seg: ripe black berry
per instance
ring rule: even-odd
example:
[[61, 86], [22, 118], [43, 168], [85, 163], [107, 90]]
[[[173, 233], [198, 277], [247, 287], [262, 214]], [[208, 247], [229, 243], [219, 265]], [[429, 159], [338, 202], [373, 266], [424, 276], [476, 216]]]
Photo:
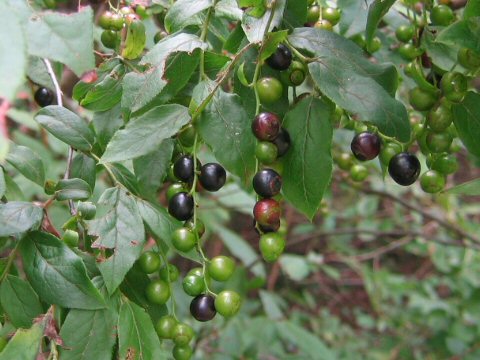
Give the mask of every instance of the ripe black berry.
[[351, 149], [354, 155], [358, 160], [362, 161], [371, 160], [375, 158], [379, 154], [381, 145], [381, 141], [378, 135], [371, 133], [367, 132], [363, 132], [356, 135], [353, 139], [351, 143]]
[[183, 155], [176, 160], [174, 164], [173, 170], [175, 177], [184, 182], [189, 182], [194, 176], [194, 158], [190, 155]]
[[199, 178], [200, 183], [205, 190], [209, 191], [213, 191], [211, 192], [217, 191], [222, 188], [226, 181], [226, 172], [224, 168], [220, 164], [216, 163], [207, 163], [201, 167], [201, 172]]
[[44, 107], [45, 107], [52, 104], [53, 100], [53, 93], [48, 89], [44, 87], [41, 87], [35, 92], [34, 97], [35, 101], [39, 106]]
[[406, 186], [410, 185], [414, 183], [418, 177], [420, 173], [421, 167], [420, 163], [417, 157], [413, 154], [405, 152], [403, 152], [394, 156], [390, 161], [388, 167], [388, 171], [390, 175], [394, 181], [401, 185]]
[[168, 206], [168, 210], [171, 215], [177, 219], [183, 221], [190, 219], [193, 214], [194, 203], [193, 198], [191, 195], [185, 192], [179, 192], [172, 197], [169, 202]]
[[205, 322], [211, 320], [215, 317], [216, 313], [215, 304], [215, 298], [210, 295], [202, 294], [197, 296], [191, 301], [190, 308], [190, 312], [193, 317], [198, 321]]
[[277, 137], [273, 140], [273, 142], [276, 146], [278, 150], [278, 157], [280, 157], [284, 155], [288, 150], [290, 146], [291, 142], [290, 136], [288, 132], [282, 127], [279, 132]]
[[270, 141], [274, 140], [277, 136], [280, 130], [280, 121], [279, 117], [275, 114], [267, 112], [262, 112], [256, 116], [252, 124], [252, 130], [255, 136], [260, 140], [266, 141]]
[[267, 198], [273, 197], [279, 193], [282, 185], [282, 180], [279, 174], [275, 171], [271, 169], [265, 169], [260, 171], [253, 177], [253, 187], [256, 193], [262, 197]]
[[268, 225], [264, 225], [258, 224], [258, 227], [262, 233], [268, 233], [277, 232], [279, 229], [281, 224], [280, 219], [279, 221], [273, 224]]
[[266, 59], [266, 63], [272, 68], [276, 70], [284, 70], [288, 69], [292, 61], [292, 53], [284, 44], [279, 44], [275, 52], [270, 57]]

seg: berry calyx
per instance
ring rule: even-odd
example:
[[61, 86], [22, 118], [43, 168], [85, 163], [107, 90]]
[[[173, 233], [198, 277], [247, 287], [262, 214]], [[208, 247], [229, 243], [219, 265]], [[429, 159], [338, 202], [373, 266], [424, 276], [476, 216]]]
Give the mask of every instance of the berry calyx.
[[281, 188], [282, 184], [282, 180], [279, 174], [275, 171], [271, 169], [263, 169], [256, 173], [253, 179], [253, 187], [256, 193], [262, 197], [266, 198], [270, 198], [280, 193]]
[[156, 252], [151, 251], [147, 251], [142, 254], [138, 260], [138, 262], [142, 271], [147, 274], [151, 274], [159, 270], [161, 264], [161, 260], [159, 256]]
[[239, 294], [234, 291], [225, 290], [219, 293], [215, 299], [215, 307], [217, 312], [221, 315], [225, 317], [229, 317], [233, 316], [238, 313], [241, 307], [241, 298]]
[[393, 180], [397, 183], [403, 186], [408, 186], [414, 183], [417, 179], [420, 173], [421, 166], [419, 161], [417, 157], [413, 154], [406, 152], [402, 152], [392, 157], [388, 166], [388, 171]]
[[285, 71], [281, 73], [281, 78], [284, 83], [290, 86], [298, 86], [302, 84], [306, 78], [307, 72], [306, 66], [302, 63], [298, 61], [293, 61], [289, 68]]
[[206, 294], [202, 294], [197, 296], [191, 301], [190, 306], [190, 312], [193, 317], [197, 320], [203, 322], [209, 321], [213, 319], [216, 315], [216, 311], [214, 303], [215, 303], [215, 299], [212, 295]]
[[363, 161], [371, 160], [378, 156], [380, 152], [381, 144], [381, 140], [379, 136], [373, 133], [367, 132], [363, 132], [355, 135], [351, 143], [351, 150], [354, 155], [358, 160]]
[[273, 69], [282, 71], [288, 69], [292, 61], [292, 54], [289, 48], [282, 44], [279, 44], [275, 52], [271, 56], [266, 59], [266, 63]]
[[253, 212], [255, 220], [261, 225], [266, 226], [270, 226], [273, 224], [279, 223], [281, 214], [281, 210], [280, 205], [275, 199], [262, 199], [257, 202], [254, 207]]
[[285, 238], [281, 235], [277, 233], [269, 233], [261, 235], [260, 240], [260, 248], [263, 259], [268, 262], [273, 262], [277, 260], [279, 256], [283, 253], [285, 246]]
[[224, 185], [226, 181], [226, 172], [224, 168], [220, 164], [216, 163], [207, 163], [201, 167], [201, 171], [199, 176], [199, 180], [202, 187], [208, 191], [214, 192], [220, 190]]
[[215, 257], [211, 259], [208, 265], [208, 273], [211, 278], [217, 281], [222, 281], [220, 282], [227, 281], [231, 277], [235, 269], [235, 263], [232, 258], [225, 256], [221, 255]]
[[34, 99], [37, 104], [41, 107], [45, 107], [51, 105], [54, 97], [52, 92], [48, 89], [44, 87], [40, 87], [42, 88], [37, 89], [34, 95]]
[[193, 249], [197, 242], [195, 235], [191, 230], [185, 227], [183, 227], [175, 230], [172, 235], [172, 244], [176, 249], [180, 251], [187, 252]]
[[190, 155], [183, 155], [176, 160], [173, 167], [173, 172], [176, 178], [184, 182], [189, 182], [194, 176], [194, 158]]
[[262, 112], [257, 115], [254, 120], [252, 124], [252, 130], [256, 138], [263, 141], [272, 141], [279, 135], [281, 123], [280, 124], [280, 119], [276, 114], [268, 112]]
[[172, 197], [169, 202], [168, 206], [168, 210], [170, 214], [178, 220], [183, 221], [190, 219], [193, 214], [194, 203], [193, 198], [191, 195], [185, 192], [179, 192]]

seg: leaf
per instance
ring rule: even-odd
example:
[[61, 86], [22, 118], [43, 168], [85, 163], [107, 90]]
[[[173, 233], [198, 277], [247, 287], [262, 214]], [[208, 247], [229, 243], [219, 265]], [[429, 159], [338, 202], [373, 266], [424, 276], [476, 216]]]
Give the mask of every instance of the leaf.
[[352, 42], [332, 32], [320, 29], [303, 28], [295, 29], [288, 39], [294, 47], [307, 50], [315, 56], [316, 61], [309, 64], [309, 69], [313, 79], [322, 92], [339, 106], [357, 116], [360, 120], [370, 122], [377, 126], [381, 132], [389, 136], [395, 137], [404, 142], [408, 141], [410, 137], [410, 126], [405, 106], [394, 98], [398, 75], [394, 66], [373, 64], [365, 58], [361, 50]]
[[145, 26], [142, 21], [138, 20], [134, 20], [129, 25], [127, 21], [127, 34], [125, 42], [125, 47], [122, 52], [122, 57], [129, 59], [134, 59], [138, 58], [142, 54], [146, 44], [146, 31]]
[[332, 169], [331, 147], [333, 131], [330, 120], [333, 108], [323, 101], [312, 97], [307, 97], [299, 102], [295, 107], [286, 114], [283, 125], [291, 136], [291, 145], [283, 160], [284, 168], [282, 189], [285, 196], [288, 201], [311, 220], [318, 210], [325, 190], [331, 179]]
[[43, 310], [38, 297], [28, 282], [15, 276], [7, 275], [0, 287], [0, 299], [2, 307], [7, 315], [9, 319], [16, 328], [27, 328], [31, 327], [34, 319], [39, 315], [43, 313]]
[[174, 135], [183, 126], [190, 121], [190, 116], [186, 107], [176, 104], [170, 104], [156, 107], [144, 114], [130, 120], [124, 129], [117, 131], [109, 143], [102, 157], [102, 162], [116, 162], [135, 158], [150, 153], [159, 147], [163, 140], [167, 139]]
[[43, 335], [44, 326], [38, 323], [33, 325], [30, 329], [26, 330], [21, 329], [16, 331], [12, 339], [8, 342], [6, 346], [0, 354], [0, 360], [35, 360], [41, 349], [41, 343]]
[[458, 133], [458, 135], [470, 153], [474, 154], [475, 156], [480, 157], [480, 94], [473, 92], [468, 92], [464, 99], [461, 103], [452, 105], [452, 108], [454, 116], [454, 123]]
[[178, 31], [189, 25], [196, 24], [198, 20], [196, 19], [195, 15], [211, 7], [213, 4], [212, 0], [177, 0], [168, 11], [165, 17], [165, 21], [164, 22], [165, 28], [168, 33], [173, 33]]
[[145, 233], [143, 223], [139, 213], [137, 205], [135, 201], [124, 189], [116, 188], [111, 188], [106, 190], [100, 198], [99, 203], [112, 207], [104, 217], [94, 220], [88, 221], [88, 234], [98, 237], [92, 245], [93, 248], [108, 249], [113, 250], [113, 254], [108, 258], [100, 259], [98, 267], [102, 275], [109, 294], [113, 294], [122, 281], [125, 276], [141, 253], [145, 240]]
[[[205, 142], [213, 151], [217, 160], [229, 171], [238, 176], [246, 183], [255, 171], [255, 160], [254, 156], [255, 146], [255, 139], [251, 131], [251, 120], [248, 116], [238, 95], [226, 93], [219, 88], [201, 115], [197, 128], [201, 136]], [[212, 92], [215, 86], [215, 82], [202, 82], [195, 88], [193, 97], [198, 104]]]
[[463, 20], [455, 22], [441, 31], [435, 39], [435, 43], [440, 43], [447, 44], [455, 48], [462, 47], [470, 48], [476, 52], [480, 52], [480, 26], [478, 18], [472, 18], [467, 20]]
[[152, 199], [156, 197], [156, 193], [161, 184], [162, 184], [170, 166], [174, 145], [174, 141], [170, 139], [165, 139], [160, 145], [158, 149], [146, 155], [134, 159], [133, 165], [140, 189], [140, 193]]
[[93, 116], [92, 122], [94, 127], [97, 138], [98, 143], [102, 148], [104, 150], [115, 133], [118, 129], [124, 125], [123, 120], [121, 116], [121, 108], [119, 103], [116, 106], [109, 110], [101, 112], [95, 112]]
[[0, 204], [0, 237], [4, 237], [13, 235], [23, 233], [32, 229], [36, 229], [41, 225], [43, 217], [43, 209], [28, 202], [9, 202], [5, 204]]
[[469, 0], [464, 8], [463, 17], [464, 20], [469, 19], [475, 17], [479, 17], [480, 15], [480, 2], [472, 0]]
[[379, 23], [389, 10], [395, 2], [397, 0], [375, 0], [369, 7], [366, 29], [365, 36], [367, 50], [371, 51], [372, 42], [377, 28]]
[[40, 157], [34, 152], [29, 148], [25, 146], [18, 146], [12, 143], [10, 146], [10, 151], [6, 157], [6, 161], [14, 167], [23, 175], [28, 179], [34, 182], [43, 187], [45, 180], [45, 172], [43, 163]]
[[279, 261], [282, 268], [289, 277], [295, 281], [300, 281], [304, 279], [309, 275], [310, 271], [309, 264], [307, 260], [304, 256], [289, 254], [285, 254], [280, 257]]
[[35, 83], [42, 86], [46, 87], [50, 89], [54, 89], [54, 85], [51, 78], [48, 73], [45, 64], [41, 58], [34, 56], [29, 56], [28, 59], [27, 72], [27, 76]]
[[93, 132], [84, 121], [78, 115], [63, 107], [56, 105], [50, 105], [40, 110], [35, 117], [35, 120], [39, 122], [44, 128], [57, 138], [70, 145], [74, 148], [83, 151], [90, 151], [95, 141], [95, 136]]
[[276, 326], [280, 336], [286, 341], [290, 342], [298, 346], [299, 350], [310, 358], [326, 360], [334, 359], [338, 358], [332, 352], [320, 339], [301, 327], [290, 321], [277, 322]]
[[[123, 83], [122, 107], [127, 108], [134, 112], [142, 108], [154, 99], [169, 83], [177, 81], [174, 77], [165, 78], [165, 73], [167, 69], [167, 60], [173, 53], [180, 52], [192, 53], [194, 50], [199, 48], [206, 49], [207, 44], [201, 41], [197, 36], [191, 34], [181, 33], [166, 37], [152, 48], [141, 60], [140, 65], [147, 65], [148, 69], [143, 73], [131, 72], [125, 76]], [[191, 68], [182, 70], [187, 73], [192, 70]], [[180, 71], [177, 75], [183, 75]]]
[[[255, 17], [251, 12], [245, 12], [243, 16], [242, 23], [242, 27], [250, 43], [258, 43], [262, 41], [265, 33], [270, 31], [274, 28], [280, 25], [283, 15], [284, 7], [285, 9], [286, 0], [276, 0], [274, 8], [270, 8], [266, 10], [264, 14], [259, 18]], [[274, 13], [273, 18], [267, 31], [267, 27], [269, 24], [269, 19], [271, 15], [273, 9]]]
[[86, 71], [94, 68], [95, 66], [93, 47], [93, 10], [89, 7], [84, 7], [78, 12], [67, 15], [56, 12], [49, 12], [37, 13], [30, 18], [26, 26], [27, 37], [29, 40], [29, 54], [61, 62], [71, 68], [76, 75], [80, 76]]
[[265, 13], [267, 8], [264, 0], [237, 0], [238, 4], [239, 7], [243, 9], [243, 8], [247, 8], [247, 13], [253, 17], [258, 18], [262, 17]]
[[287, 2], [283, 20], [288, 26], [292, 28], [301, 27], [307, 22], [307, 6], [308, 8], [307, 0], [288, 0]]
[[243, 11], [238, 7], [236, 0], [221, 0], [216, 3], [215, 8], [215, 16], [219, 17], [223, 17], [233, 21], [240, 21], [243, 15]]
[[78, 153], [74, 158], [72, 163], [71, 170], [71, 175], [70, 173], [71, 178], [77, 178], [81, 179], [87, 183], [92, 191], [95, 187], [96, 179], [96, 164], [95, 160], [82, 153]]
[[50, 304], [56, 304], [64, 307], [84, 309], [99, 309], [105, 306], [103, 298], [88, 277], [86, 273], [86, 269], [81, 259], [66, 245], [62, 241], [51, 234], [37, 231], [34, 231], [27, 234], [22, 240], [20, 244], [20, 249], [23, 261], [25, 272], [30, 283], [42, 300]]
[[126, 167], [119, 163], [111, 164], [111, 169], [114, 175], [120, 183], [126, 187], [129, 191], [136, 195], [140, 194], [139, 193], [139, 188], [137, 180], [134, 174]]
[[164, 355], [161, 349], [160, 342], [150, 318], [143, 308], [129, 301], [125, 301], [121, 306], [118, 324], [119, 352], [120, 359], [128, 358], [129, 360], [142, 359], [148, 360], [153, 359], [163, 359]]
[[271, 55], [275, 52], [279, 44], [286, 40], [286, 39], [288, 35], [288, 31], [287, 30], [283, 30], [281, 31], [274, 32], [268, 34], [264, 42], [264, 47], [260, 58], [261, 58], [262, 61], [266, 60]]
[[337, 6], [342, 12], [340, 21], [339, 26], [340, 30], [340, 34], [348, 38], [352, 36], [360, 33], [365, 31], [368, 14], [368, 6], [375, 0], [365, 0], [361, 1], [355, 0], [337, 0]]
[[448, 189], [443, 192], [449, 194], [462, 195], [475, 196], [480, 195], [480, 179], [475, 179], [458, 185]]
[[86, 200], [92, 195], [92, 191], [88, 183], [81, 179], [77, 178], [73, 178], [67, 179], [60, 180], [57, 184], [55, 188], [55, 197], [58, 201], [71, 200]]
[[24, 81], [27, 62], [26, 51], [26, 45], [22, 27], [22, 19], [15, 14], [10, 8], [8, 4], [2, 1], [0, 4], [0, 13], [5, 14], [9, 14], [0, 23], [0, 34], [2, 34], [2, 40], [0, 43], [0, 53], [4, 55], [0, 57], [0, 95], [10, 101], [14, 100], [16, 93], [20, 86]]
[[263, 308], [265, 312], [269, 319], [274, 320], [279, 320], [285, 317], [278, 303], [278, 298], [276, 294], [264, 290], [260, 290], [259, 293]]

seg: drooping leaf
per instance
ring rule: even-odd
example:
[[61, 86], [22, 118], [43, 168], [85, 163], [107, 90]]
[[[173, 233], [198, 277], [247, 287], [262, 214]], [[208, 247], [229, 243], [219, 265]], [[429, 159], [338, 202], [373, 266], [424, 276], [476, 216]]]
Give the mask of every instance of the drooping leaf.
[[473, 92], [468, 92], [464, 99], [461, 103], [453, 105], [454, 123], [460, 138], [470, 153], [480, 157], [480, 94]]
[[48, 12], [38, 13], [34, 16], [30, 17], [26, 26], [26, 31], [29, 41], [29, 54], [61, 62], [73, 70], [77, 76], [81, 76], [85, 71], [95, 68], [93, 45], [93, 10], [89, 7], [84, 7], [79, 12], [70, 14], [63, 14], [56, 12]]
[[25, 146], [18, 146], [14, 144], [10, 144], [10, 150], [5, 160], [14, 167], [23, 175], [28, 179], [34, 182], [43, 187], [45, 180], [45, 172], [43, 163], [41, 158], [34, 152], [29, 148]]
[[40, 110], [36, 115], [35, 120], [54, 136], [78, 150], [87, 151], [91, 150], [95, 140], [95, 136], [93, 132], [83, 120], [75, 113], [63, 107], [56, 105], [50, 105]]
[[30, 283], [42, 300], [50, 304], [56, 304], [67, 308], [90, 309], [99, 309], [105, 307], [104, 300], [87, 275], [85, 266], [80, 258], [62, 241], [49, 233], [35, 231], [27, 234], [21, 241], [20, 248], [25, 272]]
[[369, 7], [366, 29], [365, 36], [367, 50], [371, 52], [372, 41], [374, 38], [375, 33], [379, 23], [395, 2], [397, 0], [375, 0]]
[[104, 217], [92, 220], [88, 222], [88, 230], [89, 234], [98, 237], [92, 246], [103, 250], [114, 251], [111, 256], [100, 260], [98, 267], [104, 279], [105, 284], [109, 294], [113, 294], [122, 281], [125, 276], [141, 253], [145, 240], [145, 233], [143, 223], [139, 213], [135, 199], [123, 189], [117, 188], [111, 188], [106, 190], [100, 199], [99, 203], [110, 206], [110, 209]]
[[70, 178], [77, 178], [81, 179], [87, 183], [92, 191], [95, 187], [96, 179], [96, 165], [95, 160], [82, 153], [78, 153], [74, 158], [72, 164]]
[[178, 31], [189, 25], [198, 24], [200, 20], [195, 16], [199, 13], [211, 7], [214, 2], [211, 0], [177, 0], [168, 11], [165, 17], [165, 28], [169, 33], [173, 33]]
[[29, 328], [33, 325], [33, 320], [39, 315], [43, 313], [43, 310], [41, 304], [37, 295], [28, 282], [18, 277], [10, 275], [7, 275], [0, 287], [0, 301], [3, 308], [9, 319], [16, 328]]
[[332, 170], [331, 148], [333, 131], [330, 119], [333, 110], [332, 106], [321, 100], [311, 97], [307, 97], [299, 102], [295, 107], [286, 114], [283, 125], [291, 136], [291, 146], [283, 158], [284, 168], [282, 189], [287, 200], [311, 220], [319, 208], [325, 190], [330, 181]]
[[130, 121], [124, 129], [117, 131], [109, 143], [102, 157], [102, 162], [116, 162], [139, 157], [157, 149], [164, 140], [177, 133], [178, 130], [190, 120], [190, 116], [187, 108], [176, 104], [170, 104], [156, 107], [144, 114], [130, 120]]
[[332, 32], [320, 29], [301, 28], [294, 30], [289, 39], [293, 46], [307, 51], [315, 57], [315, 61], [309, 64], [309, 69], [313, 79], [322, 92], [339, 106], [357, 116], [360, 120], [370, 122], [377, 126], [382, 133], [397, 138], [401, 141], [408, 141], [410, 137], [410, 126], [405, 106], [394, 98], [398, 76], [394, 66], [373, 64], [365, 58], [361, 50], [352, 42]]
[[0, 237], [9, 236], [26, 232], [32, 229], [37, 229], [41, 224], [43, 217], [43, 209], [28, 202], [9, 202], [5, 204], [0, 204]]
[[40, 351], [41, 342], [43, 337], [44, 325], [37, 323], [27, 330], [21, 329], [17, 330], [14, 336], [7, 344], [7, 345], [0, 354], [0, 360], [10, 360], [14, 359], [23, 360], [35, 360]]
[[55, 188], [55, 197], [58, 201], [71, 200], [86, 200], [92, 195], [92, 190], [87, 182], [81, 179], [77, 178], [71, 178], [69, 179], [63, 179], [58, 182]]
[[[259, 18], [254, 16], [251, 12], [245, 12], [243, 16], [242, 22], [242, 26], [245, 33], [248, 39], [252, 43], [257, 43], [261, 42], [266, 31], [268, 25], [270, 25], [268, 31], [269, 32], [275, 27], [276, 27], [281, 23], [286, 2], [286, 0], [276, 0], [274, 8], [270, 8], [265, 11], [263, 15]], [[273, 10], [274, 12], [272, 21], [269, 22], [269, 19], [272, 13]]]

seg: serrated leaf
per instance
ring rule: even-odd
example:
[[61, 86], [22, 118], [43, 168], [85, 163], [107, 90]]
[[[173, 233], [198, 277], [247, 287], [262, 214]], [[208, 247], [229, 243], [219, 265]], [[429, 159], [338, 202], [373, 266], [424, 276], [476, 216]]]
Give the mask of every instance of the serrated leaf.
[[10, 144], [10, 150], [5, 160], [14, 167], [23, 175], [28, 179], [34, 182], [43, 187], [45, 180], [45, 172], [43, 163], [41, 158], [34, 152], [29, 148], [25, 146], [18, 146], [14, 144]]
[[[268, 31], [269, 33], [274, 27], [278, 27], [282, 20], [283, 16], [284, 9], [286, 4], [286, 0], [277, 0], [273, 9], [271, 8], [267, 9], [261, 17], [256, 17], [250, 12], [245, 12], [243, 16], [242, 22], [242, 26], [245, 33], [250, 43], [258, 43], [262, 41], [264, 33], [267, 31], [267, 26], [270, 25]], [[272, 11], [274, 11], [273, 18], [269, 25], [269, 19], [271, 15]]]
[[396, 89], [398, 75], [394, 66], [373, 64], [365, 58], [361, 50], [352, 42], [332, 32], [320, 29], [300, 28], [293, 31], [289, 38], [290, 43], [297, 48], [304, 49], [314, 55], [317, 60], [309, 64], [309, 69], [313, 79], [322, 92], [339, 106], [357, 116], [360, 120], [370, 122], [377, 126], [381, 132], [405, 142], [410, 139], [410, 126], [405, 106], [393, 96]]
[[10, 360], [14, 359], [23, 360], [35, 360], [41, 349], [40, 347], [43, 336], [44, 325], [36, 323], [29, 330], [20, 329], [16, 331], [12, 339], [8, 342], [6, 346], [0, 354], [0, 360]]
[[104, 217], [94, 220], [88, 221], [88, 234], [98, 237], [92, 245], [92, 247], [96, 248], [113, 250], [113, 254], [107, 258], [100, 259], [98, 267], [102, 275], [109, 294], [113, 294], [137, 259], [141, 253], [145, 240], [145, 233], [143, 223], [141, 218], [134, 198], [128, 194], [124, 189], [116, 188], [111, 188], [106, 190], [100, 199], [99, 203], [110, 206], [110, 209]]
[[476, 196], [480, 195], [480, 179], [475, 179], [458, 185], [448, 189], [443, 192], [449, 194], [461, 195]]
[[95, 136], [93, 132], [84, 121], [75, 113], [63, 107], [56, 105], [50, 105], [40, 110], [35, 117], [35, 120], [39, 122], [46, 130], [59, 139], [75, 148], [76, 149], [84, 151], [90, 151], [95, 141]]
[[174, 135], [184, 125], [190, 121], [190, 116], [186, 107], [175, 104], [170, 104], [156, 107], [144, 114], [130, 120], [124, 129], [117, 131], [109, 143], [102, 157], [102, 162], [113, 162], [131, 159], [150, 153], [159, 147], [162, 141]]
[[127, 35], [125, 41], [125, 47], [122, 52], [122, 57], [129, 59], [134, 59], [138, 58], [142, 54], [146, 44], [146, 33], [145, 26], [142, 21], [138, 20], [134, 20], [129, 25], [127, 22]]
[[213, 5], [213, 0], [177, 0], [171, 7], [166, 14], [164, 24], [165, 24], [165, 28], [169, 33], [173, 33], [178, 31], [189, 25], [196, 24], [197, 22], [195, 16], [201, 12], [209, 8]]
[[63, 179], [58, 182], [55, 188], [55, 197], [58, 201], [71, 200], [86, 200], [92, 195], [92, 191], [88, 183], [81, 179], [77, 178], [72, 178], [70, 179]]
[[9, 202], [5, 204], [0, 204], [0, 237], [4, 237], [22, 233], [32, 229], [37, 229], [41, 224], [43, 217], [43, 209], [28, 202]]
[[119, 163], [111, 164], [111, 169], [117, 180], [123, 185], [131, 192], [136, 195], [140, 193], [137, 180], [134, 174], [126, 167]]
[[367, 50], [371, 51], [372, 42], [379, 23], [396, 1], [397, 0], [375, 0], [369, 7], [365, 36]]
[[325, 190], [330, 181], [332, 172], [332, 165], [331, 148], [333, 131], [330, 119], [333, 110], [332, 106], [321, 100], [311, 97], [307, 97], [301, 101], [285, 115], [283, 126], [288, 132], [291, 138], [291, 145], [283, 159], [284, 168], [282, 189], [285, 196], [288, 201], [311, 220], [318, 210]]
[[120, 104], [118, 104], [111, 109], [107, 111], [100, 112], [96, 112], [93, 116], [92, 122], [94, 127], [97, 138], [98, 143], [102, 148], [104, 150], [115, 133], [118, 129], [124, 125], [123, 120], [121, 116], [121, 108]]
[[104, 300], [87, 275], [85, 266], [80, 258], [62, 241], [49, 233], [35, 231], [27, 234], [20, 243], [20, 251], [22, 256], [25, 272], [30, 283], [42, 300], [50, 304], [56, 304], [67, 308], [90, 309], [99, 309], [105, 307]]
[[[250, 178], [255, 170], [255, 161], [254, 157], [255, 145], [255, 139], [251, 131], [251, 121], [246, 112], [239, 96], [234, 94], [229, 94], [220, 89], [215, 94], [201, 115], [198, 125], [198, 131], [205, 142], [213, 151], [218, 161], [228, 170], [234, 174], [240, 176], [243, 181], [247, 182]], [[215, 86], [215, 82], [202, 82], [195, 88], [193, 97], [198, 105], [210, 94]]]
[[95, 160], [82, 153], [79, 153], [74, 157], [71, 168], [71, 175], [70, 173], [71, 178], [77, 178], [81, 179], [87, 183], [92, 191], [95, 187], [96, 179], [96, 164]]
[[452, 108], [454, 116], [454, 123], [460, 138], [470, 153], [474, 154], [475, 156], [480, 157], [480, 94], [473, 92], [468, 92], [463, 101], [458, 104], [454, 104]]
[[7, 275], [0, 287], [0, 301], [3, 308], [9, 319], [16, 328], [27, 328], [31, 327], [34, 319], [43, 312], [41, 304], [37, 295], [28, 282], [18, 277], [10, 275]]
[[93, 47], [93, 10], [89, 7], [84, 7], [78, 13], [64, 14], [56, 12], [50, 12], [36, 13], [34, 16], [30, 17], [26, 27], [27, 36], [29, 40], [29, 54], [61, 62], [71, 68], [76, 75], [80, 76], [86, 71], [94, 68], [95, 66]]

